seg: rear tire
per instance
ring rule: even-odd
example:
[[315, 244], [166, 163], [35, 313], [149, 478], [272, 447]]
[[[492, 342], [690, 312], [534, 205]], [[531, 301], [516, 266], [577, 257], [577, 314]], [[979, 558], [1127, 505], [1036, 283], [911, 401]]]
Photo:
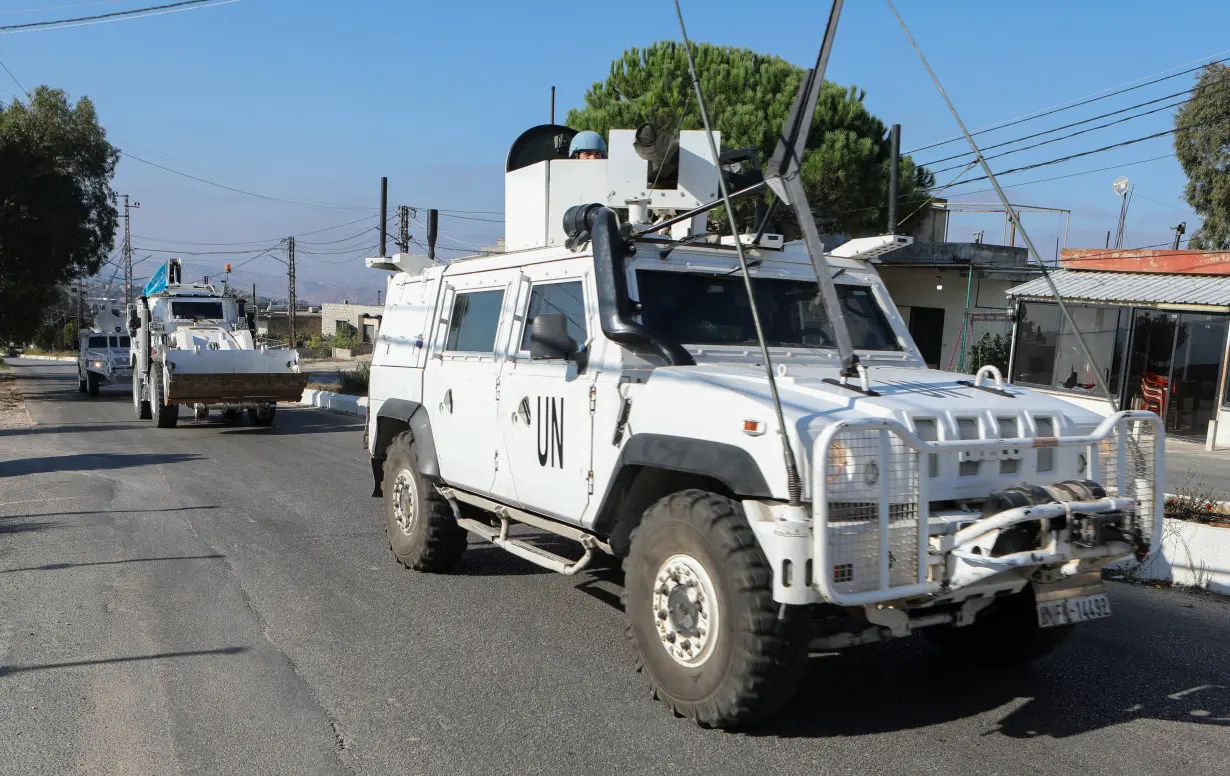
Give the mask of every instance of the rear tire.
[[153, 368], [150, 374], [150, 403], [155, 416], [157, 428], [174, 428], [178, 423], [179, 404], [165, 404], [163, 398], [162, 374], [161, 369]]
[[90, 397], [96, 397], [99, 395], [100, 385], [100, 380], [98, 374], [91, 372], [87, 372], [87, 392]]
[[983, 665], [1021, 665], [1030, 663], [1055, 651], [1071, 633], [1073, 625], [1044, 628], [1038, 626], [1035, 597], [1031, 585], [1021, 592], [1000, 599], [978, 615], [973, 624], [960, 628], [950, 627], [930, 628], [923, 630], [928, 639], [948, 657], [961, 662]]
[[272, 424], [276, 413], [276, 405], [271, 405], [267, 407], [251, 408], [247, 410], [249, 421], [253, 426], [268, 426]]
[[224, 422], [233, 424], [239, 421], [242, 416], [243, 412], [241, 409], [227, 409], [222, 411], [222, 418]]
[[467, 533], [457, 522], [451, 506], [431, 482], [420, 473], [418, 452], [411, 431], [399, 433], [389, 444], [384, 465], [384, 487], [385, 527], [390, 548], [399, 563], [409, 569], [427, 572], [448, 572], [457, 563], [467, 547]]
[[782, 607], [772, 599], [772, 572], [737, 501], [701, 490], [687, 490], [667, 496], [649, 508], [631, 538], [631, 552], [624, 562], [625, 574], [624, 606], [629, 620], [627, 631], [637, 670], [647, 677], [653, 696], [667, 704], [676, 715], [693, 719], [704, 727], [744, 727], [771, 715], [790, 699], [805, 675], [811, 631], [811, 607]]
[[152, 418], [152, 414], [150, 402], [143, 397], [141, 375], [134, 369], [132, 380], [132, 392], [134, 409], [134, 413], [139, 420], [148, 420]]

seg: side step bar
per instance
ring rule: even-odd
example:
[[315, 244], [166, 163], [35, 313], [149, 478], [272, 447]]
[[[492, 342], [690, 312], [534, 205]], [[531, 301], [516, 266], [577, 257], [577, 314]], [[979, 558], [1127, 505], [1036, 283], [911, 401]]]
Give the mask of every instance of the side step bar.
[[[480, 496], [446, 487], [436, 488], [453, 506], [458, 524], [466, 530], [504, 549], [510, 553], [546, 569], [570, 576], [588, 567], [596, 551], [614, 554], [609, 546], [592, 535], [576, 527], [563, 524], [520, 510]], [[525, 541], [507, 536], [509, 528], [513, 521], [531, 525], [556, 535], [578, 542], [584, 550], [583, 556], [575, 561], [535, 546]], [[461, 516], [456, 502], [467, 503], [493, 513], [501, 520], [498, 528]]]

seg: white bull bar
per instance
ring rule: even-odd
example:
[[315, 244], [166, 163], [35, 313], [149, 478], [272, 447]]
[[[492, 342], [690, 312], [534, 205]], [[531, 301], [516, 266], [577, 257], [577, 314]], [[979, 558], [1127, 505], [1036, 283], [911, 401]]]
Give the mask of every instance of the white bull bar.
[[[1127, 553], [1119, 542], [1092, 548], [1077, 547], [1054, 536], [1043, 548], [994, 558], [973, 550], [988, 533], [1023, 522], [1074, 514], [1095, 514], [1116, 511], [1129, 513], [1130, 527], [1148, 541], [1159, 531], [1163, 506], [1163, 437], [1161, 419], [1152, 412], [1124, 411], [1109, 416], [1088, 436], [924, 441], [896, 419], [843, 420], [825, 428], [813, 445], [812, 465], [814, 586], [825, 600], [841, 605], [854, 606], [947, 593], [1015, 568], [1060, 564], [1076, 559]], [[1087, 464], [1084, 475], [1021, 471], [1016, 483], [1028, 477], [1048, 479], [1031, 484], [1044, 485], [1080, 477], [1094, 480], [1106, 489], [1108, 498], [1022, 507], [981, 518], [971, 515], [970, 523], [955, 533], [932, 540], [929, 488], [931, 455], [949, 455], [961, 461], [1036, 460], [1027, 450], [1084, 448]]]

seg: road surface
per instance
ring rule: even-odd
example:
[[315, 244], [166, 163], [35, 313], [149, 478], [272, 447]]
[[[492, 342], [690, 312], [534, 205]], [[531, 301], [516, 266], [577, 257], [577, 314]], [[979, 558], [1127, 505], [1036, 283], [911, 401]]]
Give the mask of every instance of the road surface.
[[651, 700], [626, 653], [617, 582], [609, 571], [572, 578], [549, 574], [493, 548], [473, 544], [456, 575], [415, 575], [396, 566], [387, 551], [357, 421], [315, 410], [282, 408], [272, 429], [189, 422], [168, 431], [134, 420], [128, 393], [108, 388], [94, 401], [77, 394], [73, 366], [14, 361], [33, 426], [0, 430], [0, 769], [13, 774], [713, 774], [1225, 774], [1230, 755], [1230, 604], [1224, 599], [1172, 590], [1112, 585], [1115, 618], [1082, 626], [1061, 652], [1026, 671], [978, 673], [945, 662], [920, 638], [816, 658], [798, 700], [780, 720], [748, 735], [701, 730]]

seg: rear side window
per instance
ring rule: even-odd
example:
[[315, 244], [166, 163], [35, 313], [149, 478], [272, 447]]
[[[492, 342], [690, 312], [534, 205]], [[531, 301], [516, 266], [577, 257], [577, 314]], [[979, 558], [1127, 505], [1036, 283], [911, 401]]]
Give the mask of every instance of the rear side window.
[[501, 309], [504, 297], [504, 289], [456, 293], [445, 346], [446, 351], [493, 353]]
[[567, 334], [580, 346], [584, 346], [588, 338], [582, 285], [580, 281], [565, 282], [533, 286], [520, 347], [520, 351], [529, 351], [533, 318], [540, 314], [564, 314], [567, 324]]

